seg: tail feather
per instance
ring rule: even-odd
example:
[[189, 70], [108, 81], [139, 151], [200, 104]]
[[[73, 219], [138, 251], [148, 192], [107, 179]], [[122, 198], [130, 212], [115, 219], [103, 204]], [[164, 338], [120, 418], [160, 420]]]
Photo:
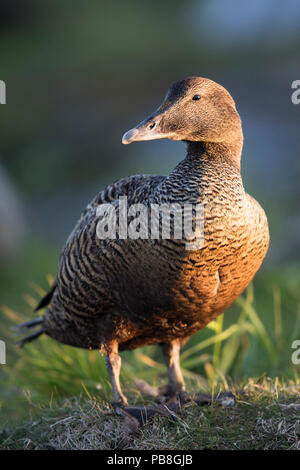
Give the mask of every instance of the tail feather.
[[[36, 319], [29, 320], [13, 328], [16, 333], [17, 334], [22, 332], [22, 330], [30, 330], [40, 325], [41, 325], [41, 328], [31, 333], [20, 340], [14, 344], [18, 347], [22, 348], [25, 344], [34, 340], [47, 331], [42, 325], [44, 320], [43, 317], [35, 318]], [[46, 294], [41, 300], [35, 310], [36, 311], [41, 309], [47, 306], [51, 301], [54, 293], [57, 286], [57, 282], [55, 281], [49, 293]]]
[[[33, 319], [25, 322], [15, 327], [14, 328], [16, 334], [21, 333], [23, 329], [28, 331], [38, 326], [43, 324], [43, 317], [39, 318]], [[29, 335], [22, 338], [16, 343], [15, 342], [15, 346], [22, 348], [27, 342], [31, 342], [37, 338], [42, 334], [46, 332], [46, 330], [42, 325], [41, 328], [37, 330], [30, 333]]]
[[35, 309], [35, 312], [45, 307], [50, 303], [53, 296], [55, 290], [57, 286], [57, 282], [55, 281], [51, 288], [51, 289], [41, 300]]
[[33, 319], [25, 322], [19, 325], [13, 327], [14, 331], [18, 332], [19, 331], [25, 329], [30, 329], [43, 323], [43, 318], [41, 317], [39, 318]]
[[21, 348], [28, 342], [30, 342], [34, 340], [39, 337], [39, 336], [45, 332], [45, 330], [43, 329], [41, 329], [34, 332], [23, 338], [15, 344], [16, 346]]

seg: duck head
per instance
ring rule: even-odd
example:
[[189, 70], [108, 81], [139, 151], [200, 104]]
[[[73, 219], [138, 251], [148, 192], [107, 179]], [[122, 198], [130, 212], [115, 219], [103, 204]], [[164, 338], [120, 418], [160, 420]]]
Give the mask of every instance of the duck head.
[[240, 118], [233, 99], [226, 89], [222, 86], [209, 79], [197, 77], [190, 77], [171, 85], [161, 106], [152, 114], [132, 129], [125, 133], [122, 139], [122, 144], [129, 144], [133, 142], [160, 139], [180, 140], [190, 142], [222, 143], [228, 146], [235, 146], [237, 151], [241, 152], [243, 138]]

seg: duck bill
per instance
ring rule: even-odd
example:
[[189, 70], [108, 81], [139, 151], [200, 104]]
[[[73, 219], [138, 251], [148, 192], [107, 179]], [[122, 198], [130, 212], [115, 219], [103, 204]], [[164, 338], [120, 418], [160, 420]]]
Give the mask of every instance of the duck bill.
[[131, 129], [124, 134], [122, 138], [122, 143], [126, 145], [137, 141], [145, 141], [166, 138], [166, 136], [159, 132], [141, 128], [139, 126]]
[[138, 141], [147, 141], [151, 140], [173, 138], [169, 133], [163, 132], [162, 125], [164, 114], [165, 113], [157, 112], [152, 115], [140, 123], [134, 128], [131, 129], [124, 134], [122, 138], [122, 143], [126, 145]]

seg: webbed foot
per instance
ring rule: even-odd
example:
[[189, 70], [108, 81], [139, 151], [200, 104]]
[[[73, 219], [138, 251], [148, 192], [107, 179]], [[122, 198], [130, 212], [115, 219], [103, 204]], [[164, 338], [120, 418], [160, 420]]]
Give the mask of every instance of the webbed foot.
[[123, 417], [132, 419], [136, 421], [138, 426], [143, 426], [147, 422], [151, 420], [155, 415], [159, 415], [169, 419], [177, 420], [176, 414], [173, 411], [173, 410], [166, 405], [164, 406], [124, 406], [116, 405], [115, 410], [118, 415]]
[[146, 395], [154, 399], [160, 403], [164, 403], [175, 412], [179, 412], [181, 407], [188, 403], [193, 402], [199, 405], [209, 405], [213, 403], [216, 403], [226, 407], [234, 406], [236, 401], [236, 396], [231, 392], [223, 392], [212, 395], [206, 394], [191, 394], [183, 390], [176, 392], [175, 393], [169, 390], [167, 386], [161, 387], [160, 388], [151, 386], [143, 380], [138, 380], [134, 383], [140, 391]]
[[188, 403], [193, 402], [201, 406], [204, 405], [210, 405], [214, 403], [220, 404], [222, 406], [230, 407], [235, 405], [236, 401], [235, 395], [231, 392], [223, 392], [212, 395], [204, 394], [197, 394], [193, 395], [186, 392], [181, 392], [179, 395], [180, 402], [182, 406]]

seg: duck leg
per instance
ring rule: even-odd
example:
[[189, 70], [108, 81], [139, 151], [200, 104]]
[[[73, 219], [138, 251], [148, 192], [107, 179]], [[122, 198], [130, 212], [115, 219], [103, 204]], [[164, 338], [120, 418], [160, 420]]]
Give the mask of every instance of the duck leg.
[[192, 401], [200, 405], [208, 405], [215, 402], [224, 406], [233, 406], [235, 403], [235, 396], [230, 392], [225, 392], [211, 396], [206, 394], [198, 394], [194, 396], [186, 392], [184, 381], [180, 366], [180, 348], [187, 342], [188, 338], [182, 340], [176, 339], [170, 343], [162, 345], [165, 361], [167, 366], [169, 382], [165, 390], [161, 389], [166, 399], [167, 399], [166, 404], [172, 411], [176, 412], [180, 411], [180, 407]]
[[127, 400], [125, 396], [122, 392], [119, 377], [120, 377], [121, 363], [121, 358], [118, 352], [118, 345], [115, 341], [109, 349], [108, 353], [105, 356], [106, 367], [108, 372], [112, 388], [113, 397], [115, 406], [127, 406], [128, 404]]
[[118, 352], [118, 345], [115, 341], [109, 348], [105, 356], [105, 360], [107, 369], [112, 387], [115, 410], [118, 415], [129, 418], [134, 419], [137, 425], [140, 426], [144, 424], [156, 414], [158, 414], [170, 418], [170, 417], [175, 418], [172, 412], [166, 406], [162, 407], [156, 406], [129, 406], [126, 398], [122, 391], [119, 378], [121, 367], [121, 358]]
[[188, 338], [181, 340], [175, 340], [168, 344], [163, 345], [163, 352], [168, 371], [169, 382], [167, 386], [165, 395], [168, 400], [166, 403], [169, 408], [176, 412], [180, 411], [180, 407], [190, 402], [194, 402], [199, 405], [209, 405], [214, 402], [224, 406], [233, 406], [235, 403], [235, 395], [230, 392], [225, 392], [212, 395], [202, 394], [197, 394], [194, 396], [186, 391], [184, 381], [180, 367], [180, 347], [185, 344]]
[[157, 400], [161, 403], [165, 403], [173, 411], [179, 411], [180, 406], [182, 403], [187, 401], [187, 394], [185, 390], [185, 385], [180, 366], [180, 351], [181, 345], [187, 341], [188, 338], [184, 340], [176, 339], [168, 343], [161, 344], [164, 358], [167, 368], [168, 380], [168, 384], [160, 388], [151, 386], [146, 382], [142, 380], [136, 380], [135, 384], [140, 391]]
[[141, 380], [136, 381], [136, 385], [141, 391], [162, 403], [165, 403], [168, 409], [176, 413], [180, 412], [182, 406], [190, 402], [194, 402], [200, 405], [209, 405], [213, 402], [226, 406], [233, 406], [235, 403], [235, 396], [230, 392], [225, 392], [213, 395], [203, 394], [191, 395], [186, 390], [184, 381], [180, 366], [180, 347], [185, 344], [188, 339], [187, 337], [183, 340], [176, 339], [169, 343], [161, 344], [166, 365], [169, 380], [167, 386], [161, 387], [153, 387]]
[[167, 367], [168, 381], [168, 385], [164, 388], [161, 389], [161, 391], [165, 396], [170, 398], [179, 395], [183, 394], [185, 391], [185, 385], [183, 377], [180, 366], [180, 356], [181, 340], [177, 339], [170, 342], [162, 345], [163, 353], [165, 361]]

